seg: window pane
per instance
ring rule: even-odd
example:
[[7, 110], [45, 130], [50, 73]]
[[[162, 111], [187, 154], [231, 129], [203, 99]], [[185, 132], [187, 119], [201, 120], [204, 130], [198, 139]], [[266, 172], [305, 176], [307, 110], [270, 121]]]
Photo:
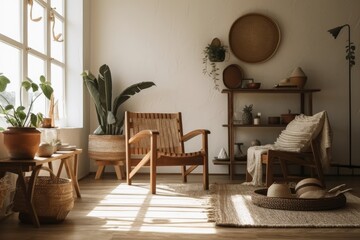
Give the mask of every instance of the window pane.
[[[8, 78], [11, 82], [7, 87], [5, 92], [0, 93], [11, 103], [9, 104], [18, 105], [19, 103], [19, 85], [21, 77], [21, 51], [18, 49], [4, 43], [0, 42], [0, 72]], [[7, 126], [6, 121], [0, 117], [0, 126], [5, 127]], [[0, 97], [0, 101], [1, 105], [5, 105], [6, 103], [4, 99]]]
[[0, 0], [0, 33], [17, 41], [20, 42], [21, 22], [21, 7], [22, 1], [18, 0]]
[[65, 104], [64, 91], [65, 87], [64, 80], [64, 69], [61, 67], [57, 65], [53, 64], [51, 64], [51, 83], [54, 90], [54, 94], [55, 106], [54, 113], [55, 121], [60, 120], [64, 118], [64, 110]]
[[45, 34], [45, 9], [35, 1], [34, 0], [33, 5], [32, 14], [33, 18], [43, 17], [40, 21], [34, 21], [30, 20], [30, 6], [28, 9], [28, 46], [42, 53], [45, 53], [45, 43], [46, 39]]
[[[51, 47], [51, 57], [61, 62], [65, 61], [64, 60], [64, 42], [54, 41], [53, 37], [52, 36]], [[64, 35], [63, 32], [63, 24], [59, 19], [55, 17], [55, 23], [54, 34], [55, 36], [59, 34], [61, 34], [61, 36], [59, 39], [59, 40], [63, 40]]]
[[[33, 81], [38, 84], [40, 83], [40, 76], [43, 75], [45, 76], [45, 61], [33, 55], [29, 54], [28, 57], [28, 77]], [[46, 105], [45, 99], [46, 99], [44, 95], [41, 95], [35, 102], [32, 110], [36, 115], [36, 113], [41, 112], [46, 115], [45, 113]], [[30, 90], [29, 99], [29, 104], [31, 100], [31, 99], [35, 97], [35, 96]], [[41, 91], [41, 90], [36, 94], [38, 95]]]
[[51, 7], [54, 8], [55, 8], [56, 12], [57, 12], [61, 15], [63, 16], [64, 15], [63, 8], [63, 0], [52, 0], [51, 3]]

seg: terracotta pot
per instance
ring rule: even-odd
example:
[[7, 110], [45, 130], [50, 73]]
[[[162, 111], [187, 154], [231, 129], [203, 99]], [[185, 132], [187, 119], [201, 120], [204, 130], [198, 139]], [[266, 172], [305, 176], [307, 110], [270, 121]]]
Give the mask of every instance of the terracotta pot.
[[8, 129], [3, 132], [4, 136], [4, 144], [8, 151], [11, 159], [33, 159], [39, 147], [40, 141], [41, 132], [35, 128], [31, 127], [25, 127], [21, 128], [15, 127], [8, 127]]
[[126, 157], [125, 140], [125, 136], [123, 135], [89, 135], [88, 150], [89, 158], [90, 158], [94, 160], [124, 160]]

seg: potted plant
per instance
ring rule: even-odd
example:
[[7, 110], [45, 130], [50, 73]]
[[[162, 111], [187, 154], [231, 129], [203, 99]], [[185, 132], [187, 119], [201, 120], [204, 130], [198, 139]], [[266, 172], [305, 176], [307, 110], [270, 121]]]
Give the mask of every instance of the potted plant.
[[[218, 38], [214, 38], [211, 43], [207, 45], [203, 51], [203, 62], [204, 66], [203, 71], [204, 74], [208, 74], [212, 79], [214, 83], [214, 88], [218, 90], [219, 90], [218, 77], [219, 75], [217, 71], [219, 70], [219, 69], [216, 64], [218, 62], [224, 62], [227, 51], [227, 47], [221, 44], [221, 42]], [[208, 64], [210, 64], [211, 68], [210, 72], [208, 69]]]
[[89, 135], [89, 143], [88, 150], [89, 158], [95, 160], [98, 166], [98, 170], [95, 179], [100, 178], [106, 164], [115, 166], [118, 179], [122, 178], [120, 167], [124, 164], [125, 154], [125, 137], [123, 134], [123, 113], [120, 109], [121, 105], [132, 96], [144, 89], [151, 87], [155, 85], [153, 82], [144, 82], [136, 83], [128, 87], [112, 100], [112, 78], [110, 69], [108, 65], [104, 64], [99, 69], [99, 73], [97, 79], [90, 71], [84, 71], [82, 75], [84, 82], [95, 105], [99, 127], [93, 132], [95, 133]]
[[[10, 81], [6, 76], [0, 73], [0, 101], [0, 115], [5, 118], [6, 122], [10, 125], [6, 130], [0, 127], [0, 131], [3, 131], [4, 137], [4, 144], [8, 150], [11, 158], [14, 159], [33, 159], [38, 149], [40, 141], [40, 133], [37, 129], [43, 118], [43, 113], [33, 113], [32, 110], [34, 102], [43, 94], [44, 94], [46, 98], [50, 100], [53, 90], [50, 83], [44, 76], [40, 76], [40, 84], [33, 82], [29, 77], [21, 83], [20, 92], [20, 105], [16, 107], [14, 105], [4, 93]], [[34, 95], [30, 101], [29, 107], [26, 108], [23, 104], [22, 96], [23, 96], [22, 90], [28, 92], [32, 91]]]

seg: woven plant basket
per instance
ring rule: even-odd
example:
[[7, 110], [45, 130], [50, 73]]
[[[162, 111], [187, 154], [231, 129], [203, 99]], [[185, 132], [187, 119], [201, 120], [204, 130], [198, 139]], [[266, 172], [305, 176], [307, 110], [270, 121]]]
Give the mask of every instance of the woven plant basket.
[[[39, 176], [37, 177], [34, 189], [33, 200], [34, 206], [39, 219], [40, 223], [58, 223], [63, 221], [74, 206], [74, 201], [72, 184], [70, 179], [58, 178], [54, 174], [50, 169], [43, 167], [41, 169], [49, 171], [52, 176]], [[26, 223], [31, 223], [31, 217], [27, 208], [25, 198], [21, 187], [18, 183], [14, 203], [14, 211], [19, 212], [19, 220]], [[29, 183], [30, 177], [25, 178], [27, 184]]]

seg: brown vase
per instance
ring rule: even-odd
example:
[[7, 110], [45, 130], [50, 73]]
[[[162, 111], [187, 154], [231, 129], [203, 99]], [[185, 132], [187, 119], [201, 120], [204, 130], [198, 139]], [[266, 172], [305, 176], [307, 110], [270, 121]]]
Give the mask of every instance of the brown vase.
[[16, 127], [8, 127], [8, 129], [3, 132], [4, 136], [4, 144], [8, 151], [11, 159], [34, 159], [35, 155], [39, 148], [41, 132], [35, 128], [31, 127], [24, 127], [20, 128]]

